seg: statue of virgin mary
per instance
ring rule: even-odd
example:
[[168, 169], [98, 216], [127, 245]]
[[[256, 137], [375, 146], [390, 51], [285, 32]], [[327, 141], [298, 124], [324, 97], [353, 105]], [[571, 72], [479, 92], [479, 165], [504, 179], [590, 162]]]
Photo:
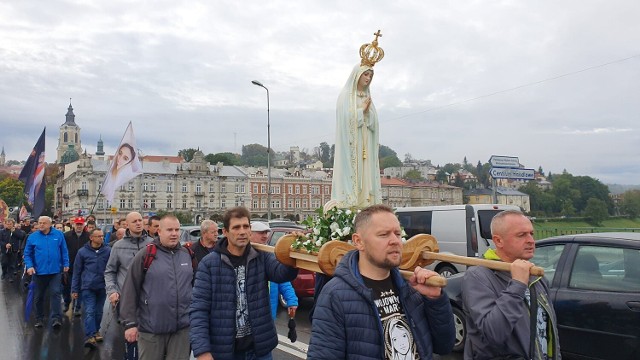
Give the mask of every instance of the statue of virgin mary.
[[377, 38], [382, 35], [377, 31], [375, 40], [370, 44], [364, 44], [360, 49], [361, 63], [354, 67], [338, 98], [336, 116], [336, 135], [332, 187], [332, 198], [340, 209], [354, 207], [360, 208], [381, 203], [381, 187], [378, 151], [379, 147], [379, 133], [378, 116], [374, 105], [371, 99], [370, 86], [373, 76], [373, 66], [385, 56], [383, 50], [377, 46]]

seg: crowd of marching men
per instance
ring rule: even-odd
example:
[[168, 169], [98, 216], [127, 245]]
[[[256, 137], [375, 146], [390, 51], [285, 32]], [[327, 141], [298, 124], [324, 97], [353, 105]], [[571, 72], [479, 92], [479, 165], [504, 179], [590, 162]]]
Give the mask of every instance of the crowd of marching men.
[[[166, 215], [160, 219], [151, 218], [145, 223], [140, 213], [132, 212], [125, 217], [126, 228], [122, 239], [110, 232], [108, 246], [103, 230], [96, 228], [87, 230], [84, 218], [74, 218], [73, 228], [65, 233], [55, 228], [49, 216], [39, 217], [36, 229], [27, 236], [10, 220], [5, 222], [2, 237], [3, 257], [3, 277], [13, 279], [24, 267], [35, 304], [35, 328], [45, 327], [44, 295], [49, 294], [49, 323], [54, 331], [60, 328], [63, 309], [83, 316], [86, 348], [94, 349], [103, 339], [100, 328], [105, 302], [109, 302], [124, 334], [127, 359], [188, 359], [192, 353], [198, 360], [270, 360], [278, 341], [271, 304], [270, 282], [281, 284], [292, 281], [299, 270], [279, 262], [272, 253], [257, 251], [250, 242], [264, 242], [268, 228], [250, 222], [251, 214], [245, 207], [233, 207], [223, 215], [223, 237], [218, 239], [217, 224], [209, 219], [201, 223], [201, 239], [193, 244], [180, 244], [180, 223], [174, 215]], [[430, 285], [428, 279], [439, 274], [419, 266], [405, 279], [398, 268], [402, 258], [402, 228], [393, 210], [386, 205], [372, 205], [359, 211], [354, 220], [353, 250], [343, 256], [330, 280], [318, 274], [314, 307], [311, 312], [312, 327], [307, 359], [432, 359], [434, 354], [446, 354], [452, 350], [455, 339], [455, 328], [450, 300], [440, 287]], [[467, 322], [469, 331], [465, 348], [465, 359], [561, 359], [555, 313], [548, 301], [548, 285], [543, 277], [530, 276], [535, 245], [531, 221], [519, 211], [507, 210], [494, 215], [491, 226], [495, 248], [483, 255], [487, 258], [510, 263], [510, 272], [473, 267], [467, 271], [463, 283], [465, 302], [472, 318]], [[290, 314], [298, 303], [289, 302]], [[82, 308], [70, 307], [81, 302]], [[22, 257], [20, 241], [24, 243]]]
[[[117, 219], [111, 231], [105, 233], [97, 227], [95, 218], [92, 214], [85, 219], [81, 216], [60, 222], [54, 222], [47, 216], [40, 217], [34, 224], [29, 218], [17, 222], [10, 217], [0, 224], [0, 241], [2, 272], [2, 279], [12, 283], [18, 279], [23, 279], [23, 284], [30, 292], [25, 313], [28, 318], [34, 304], [36, 309], [34, 327], [43, 328], [46, 324], [44, 316], [44, 297], [48, 289], [51, 304], [50, 323], [53, 329], [61, 328], [61, 314], [71, 311], [71, 316], [78, 317], [82, 316], [84, 307], [85, 346], [94, 348], [103, 338], [99, 330], [105, 298], [100, 293], [105, 291], [105, 268], [109, 258], [111, 247], [127, 234], [126, 218]], [[154, 216], [146, 219], [144, 234], [149, 240], [157, 235], [160, 217]]]
[[[85, 347], [95, 349], [104, 339], [100, 331], [105, 301], [110, 302], [114, 316], [124, 329], [126, 344], [126, 358], [161, 358], [166, 353], [190, 354], [188, 309], [198, 262], [213, 251], [219, 238], [218, 224], [210, 219], [201, 223], [201, 238], [194, 243], [180, 244], [180, 224], [176, 218], [169, 216], [165, 219], [155, 216], [144, 218], [137, 212], [131, 212], [124, 218], [116, 219], [112, 231], [105, 233], [96, 226], [93, 215], [85, 219], [79, 216], [65, 223], [55, 222], [43, 215], [34, 225], [28, 220], [16, 225], [14, 220], [6, 220], [0, 234], [0, 246], [5, 250], [2, 259], [3, 278], [12, 282], [22, 276], [25, 287], [29, 287], [33, 301], [27, 301], [27, 306], [35, 308], [34, 325], [37, 330], [50, 326], [54, 331], [61, 327], [63, 314], [82, 318], [85, 332]], [[273, 283], [269, 301], [269, 322], [275, 319], [279, 293], [286, 299], [290, 315], [294, 316], [298, 301], [290, 282], [276, 277], [280, 284]], [[254, 222], [253, 230], [245, 231], [246, 239], [264, 244], [270, 229], [261, 222]], [[153, 334], [171, 338], [169, 349], [153, 345], [157, 339]], [[50, 301], [49, 318], [45, 320], [44, 300], [47, 293]], [[172, 291], [174, 295], [169, 302], [162, 303]], [[164, 231], [160, 230], [160, 223], [165, 224]], [[155, 338], [145, 342], [150, 335]], [[147, 305], [140, 308], [140, 303]]]

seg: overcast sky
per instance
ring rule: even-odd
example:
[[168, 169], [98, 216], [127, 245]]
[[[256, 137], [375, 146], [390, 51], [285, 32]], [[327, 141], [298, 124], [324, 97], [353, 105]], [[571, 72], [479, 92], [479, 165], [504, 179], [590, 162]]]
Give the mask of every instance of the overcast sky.
[[380, 142], [396, 151], [401, 160], [407, 152], [417, 159], [431, 159], [434, 165], [461, 162], [465, 156], [471, 163], [486, 162], [491, 155], [517, 156], [527, 168], [592, 176], [606, 183], [640, 184], [640, 0], [388, 1], [103, 1], [4, 1], [0, 3], [0, 144], [10, 159], [25, 160], [43, 128], [47, 127], [47, 161], [54, 161], [59, 130], [71, 98], [84, 149], [93, 154], [101, 134], [107, 154], [114, 151], [130, 120], [133, 124], [139, 147], [144, 154], [175, 155], [181, 148], [200, 147], [205, 153], [240, 152], [242, 144], [267, 144], [266, 91], [250, 83], [258, 79], [270, 90], [271, 145], [278, 152], [297, 146], [310, 151], [321, 142], [334, 143], [336, 100], [353, 66], [359, 62], [358, 47], [373, 40], [373, 33], [380, 28], [385, 58], [376, 65], [371, 91], [380, 119]]

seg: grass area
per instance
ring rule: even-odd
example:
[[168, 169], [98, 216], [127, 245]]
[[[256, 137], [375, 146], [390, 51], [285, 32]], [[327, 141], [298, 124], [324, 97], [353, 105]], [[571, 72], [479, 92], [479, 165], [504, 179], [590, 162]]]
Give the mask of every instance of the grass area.
[[617, 232], [621, 231], [630, 232], [640, 232], [640, 219], [613, 218], [603, 221], [602, 226], [596, 227], [584, 221], [568, 221], [538, 220], [534, 221], [535, 237], [537, 239], [541, 239], [553, 236], [568, 234], [590, 233], [597, 232]]

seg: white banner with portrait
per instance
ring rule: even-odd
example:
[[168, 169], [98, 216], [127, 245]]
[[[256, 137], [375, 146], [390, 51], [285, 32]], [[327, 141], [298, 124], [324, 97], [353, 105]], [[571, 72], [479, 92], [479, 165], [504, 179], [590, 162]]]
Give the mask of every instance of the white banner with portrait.
[[132, 123], [130, 122], [120, 143], [114, 156], [110, 158], [110, 161], [101, 191], [108, 203], [112, 203], [114, 195], [118, 187], [123, 185], [138, 175], [143, 173], [142, 165], [137, 150]]

